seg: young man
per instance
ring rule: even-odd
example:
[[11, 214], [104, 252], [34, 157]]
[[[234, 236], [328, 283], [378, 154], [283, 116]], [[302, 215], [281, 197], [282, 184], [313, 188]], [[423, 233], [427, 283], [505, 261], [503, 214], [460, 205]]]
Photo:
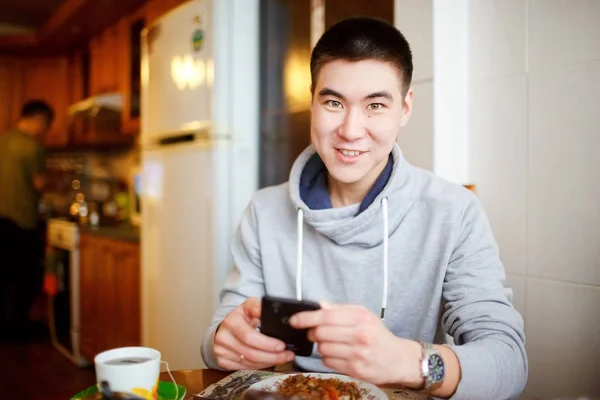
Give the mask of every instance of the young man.
[[21, 116], [16, 128], [0, 135], [0, 268], [2, 275], [0, 282], [0, 322], [2, 335], [8, 335], [17, 338], [31, 331], [28, 321], [29, 310], [39, 290], [43, 271], [41, 265], [43, 250], [37, 228], [39, 195], [45, 183], [44, 173], [45, 165], [45, 151], [39, 139], [49, 128], [53, 119], [54, 113], [51, 107], [43, 101], [35, 100], [27, 103], [23, 106]]
[[[222, 294], [222, 303], [205, 338], [202, 353], [208, 367], [230, 370], [264, 368], [294, 360], [299, 369], [314, 371], [334, 371], [376, 384], [387, 384], [427, 390], [432, 396], [459, 399], [502, 399], [518, 397], [526, 383], [527, 367], [522, 319], [511, 303], [512, 291], [504, 288], [505, 272], [488, 222], [478, 199], [467, 190], [408, 164], [395, 143], [399, 128], [407, 123], [412, 107], [412, 57], [408, 42], [397, 29], [381, 21], [365, 18], [347, 19], [330, 28], [318, 42], [311, 56], [312, 90], [311, 145], [297, 159], [286, 184], [261, 190], [253, 198], [239, 226], [231, 248], [235, 265]], [[260, 298], [265, 294], [322, 301], [322, 310], [297, 314], [289, 323], [296, 328], [310, 328], [309, 338], [317, 344], [313, 357], [297, 357], [285, 351], [282, 343], [255, 330], [260, 316]], [[452, 336], [456, 345], [445, 345], [444, 332]], [[420, 370], [423, 358], [430, 364], [429, 372]], [[301, 252], [302, 262], [297, 264], [297, 251]]]

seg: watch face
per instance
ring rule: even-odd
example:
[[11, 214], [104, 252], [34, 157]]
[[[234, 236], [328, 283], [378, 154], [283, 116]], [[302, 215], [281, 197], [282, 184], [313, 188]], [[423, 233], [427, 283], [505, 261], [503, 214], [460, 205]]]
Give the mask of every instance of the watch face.
[[445, 375], [445, 369], [443, 360], [439, 354], [434, 354], [429, 357], [428, 361], [429, 373], [429, 380], [433, 382], [439, 382], [443, 380]]

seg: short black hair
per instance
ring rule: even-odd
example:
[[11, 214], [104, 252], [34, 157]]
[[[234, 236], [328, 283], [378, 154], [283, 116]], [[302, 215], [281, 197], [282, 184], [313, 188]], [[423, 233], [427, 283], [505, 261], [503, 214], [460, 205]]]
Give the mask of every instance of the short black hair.
[[343, 20], [332, 26], [322, 35], [312, 51], [310, 64], [311, 74], [311, 90], [314, 91], [317, 77], [321, 67], [327, 63], [335, 60], [358, 61], [373, 59], [392, 63], [400, 72], [402, 81], [404, 96], [411, 84], [413, 69], [412, 54], [409, 43], [398, 29], [383, 20], [369, 17], [354, 17]]
[[30, 100], [23, 105], [21, 112], [21, 118], [29, 118], [42, 115], [46, 117], [49, 123], [53, 122], [54, 116], [54, 110], [49, 104], [42, 100]]

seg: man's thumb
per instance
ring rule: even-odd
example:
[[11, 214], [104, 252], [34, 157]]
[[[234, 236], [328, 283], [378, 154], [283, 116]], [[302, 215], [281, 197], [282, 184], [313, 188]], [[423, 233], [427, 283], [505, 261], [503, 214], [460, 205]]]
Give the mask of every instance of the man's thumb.
[[243, 306], [243, 310], [246, 315], [251, 319], [259, 319], [261, 315], [261, 309], [262, 307], [261, 300], [255, 297], [250, 297], [244, 302]]

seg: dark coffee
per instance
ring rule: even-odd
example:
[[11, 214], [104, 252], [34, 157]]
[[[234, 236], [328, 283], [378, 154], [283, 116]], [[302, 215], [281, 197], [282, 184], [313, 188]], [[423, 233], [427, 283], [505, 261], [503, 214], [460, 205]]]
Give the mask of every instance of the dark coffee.
[[151, 360], [151, 358], [141, 357], [121, 357], [123, 358], [119, 358], [107, 361], [103, 364], [110, 365], [129, 365], [143, 363]]

